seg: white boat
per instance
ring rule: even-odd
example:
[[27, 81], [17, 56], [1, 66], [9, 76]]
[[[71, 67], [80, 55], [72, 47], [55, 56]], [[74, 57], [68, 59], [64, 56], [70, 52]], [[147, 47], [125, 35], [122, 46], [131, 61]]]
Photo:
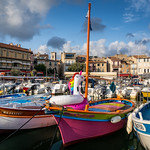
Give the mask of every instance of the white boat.
[[143, 104], [138, 108], [136, 108], [132, 114], [132, 119], [134, 126], [134, 130], [135, 130], [140, 141], [143, 146], [146, 150], [149, 150], [150, 148], [150, 102]]
[[138, 89], [134, 87], [126, 87], [126, 89], [125, 98], [132, 99], [136, 99], [138, 93], [140, 89]]
[[56, 124], [54, 118], [50, 115], [46, 115], [43, 108], [45, 103], [45, 99], [49, 99], [50, 98], [43, 95], [41, 95], [41, 97], [32, 96], [27, 96], [18, 98], [6, 99], [1, 100], [0, 107], [0, 133], [2, 133], [19, 129], [31, 129], [45, 127], [49, 126], [54, 125]]
[[67, 90], [68, 86], [69, 85], [65, 84], [57, 83], [59, 84], [54, 84], [51, 88], [51, 94], [54, 95], [63, 95], [66, 90]]

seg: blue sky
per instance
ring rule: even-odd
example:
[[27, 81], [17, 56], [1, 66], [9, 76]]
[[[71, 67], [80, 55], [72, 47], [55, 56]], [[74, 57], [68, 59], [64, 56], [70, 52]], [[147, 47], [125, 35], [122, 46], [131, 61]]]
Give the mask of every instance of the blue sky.
[[86, 54], [86, 49], [87, 35], [86, 31], [87, 25], [87, 21], [85, 17], [88, 10], [88, 3], [91, 2], [91, 22], [92, 30], [90, 33], [90, 55], [102, 57], [110, 56], [116, 54], [116, 53], [121, 54], [120, 53], [129, 55], [142, 54], [150, 55], [150, 0], [80, 0], [7, 0], [1, 0], [0, 11], [0, 42], [8, 44], [11, 43], [16, 44], [20, 44], [24, 48], [30, 48], [35, 53], [39, 52], [51, 54], [49, 53], [53, 51], [57, 52], [59, 59], [61, 51], [70, 52], [75, 52], [78, 54]]

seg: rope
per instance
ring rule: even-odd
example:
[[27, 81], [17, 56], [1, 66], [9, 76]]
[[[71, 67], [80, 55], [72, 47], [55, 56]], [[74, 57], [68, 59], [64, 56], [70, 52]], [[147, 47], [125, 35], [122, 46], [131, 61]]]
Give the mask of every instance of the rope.
[[1, 144], [7, 140], [7, 139], [11, 137], [23, 127], [32, 119], [46, 106], [42, 106], [39, 111], [38, 111], [29, 119], [21, 126], [12, 133], [6, 137], [6, 138], [1, 141], [0, 140], [0, 144]]
[[57, 129], [59, 125], [63, 114], [64, 108], [65, 107], [62, 107], [62, 111], [60, 115], [59, 120], [55, 129], [54, 136], [52, 138], [50, 145], [49, 150], [51, 150], [52, 145], [57, 132]]

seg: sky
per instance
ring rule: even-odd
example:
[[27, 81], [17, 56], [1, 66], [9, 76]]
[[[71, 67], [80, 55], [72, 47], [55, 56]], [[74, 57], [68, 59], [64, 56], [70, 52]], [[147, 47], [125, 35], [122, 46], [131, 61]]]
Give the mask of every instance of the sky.
[[86, 55], [87, 39], [87, 21], [86, 17], [88, 9], [88, 3], [91, 3], [91, 26], [92, 30], [90, 32], [90, 56], [106, 57], [118, 54], [136, 55], [145, 54], [150, 55], [150, 0], [79, 0], [6, 0], [1, 0], [0, 9], [0, 43], [4, 43], [6, 44], [13, 43], [14, 45], [19, 44], [24, 48], [30, 49], [35, 53], [39, 52], [43, 54], [46, 53], [50, 55], [51, 52], [57, 52], [57, 58], [59, 59], [62, 52], [74, 52], [78, 55]]

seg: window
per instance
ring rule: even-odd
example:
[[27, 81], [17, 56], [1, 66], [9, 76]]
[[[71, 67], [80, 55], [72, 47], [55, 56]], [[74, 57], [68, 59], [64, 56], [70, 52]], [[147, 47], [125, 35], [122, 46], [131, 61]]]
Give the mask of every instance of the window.
[[7, 49], [7, 57], [9, 57], [9, 51]]
[[15, 52], [15, 58], [17, 58], [17, 52]]
[[146, 69], [144, 69], [144, 73], [146, 73]]
[[22, 55], [22, 59], [24, 59], [24, 52]]

